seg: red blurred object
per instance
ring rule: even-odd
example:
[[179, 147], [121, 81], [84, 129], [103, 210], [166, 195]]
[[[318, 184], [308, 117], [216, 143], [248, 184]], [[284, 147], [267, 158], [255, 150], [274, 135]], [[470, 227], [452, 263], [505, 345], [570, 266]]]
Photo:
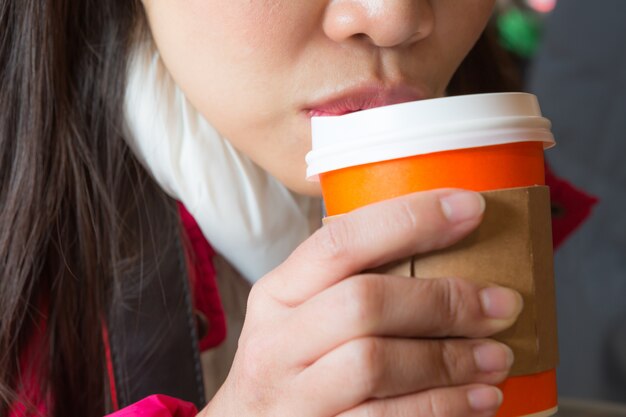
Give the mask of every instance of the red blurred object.
[[192, 290], [193, 302], [196, 316], [200, 315], [205, 321], [206, 328], [204, 332], [199, 332], [199, 339], [200, 351], [204, 351], [221, 343], [226, 338], [226, 321], [217, 285], [216, 278], [217, 273], [213, 264], [214, 250], [205, 238], [195, 220], [182, 204], [179, 204], [179, 212], [189, 246], [186, 251]]
[[148, 397], [121, 410], [105, 417], [193, 417], [197, 415], [197, 409], [193, 404], [174, 398], [164, 395], [157, 394]]
[[542, 13], [548, 13], [552, 11], [555, 7], [557, 2], [557, 0], [528, 0], [527, 2], [530, 7], [536, 11]]
[[552, 208], [553, 244], [555, 249], [576, 230], [589, 216], [594, 206], [599, 201], [596, 197], [588, 194], [577, 188], [567, 181], [556, 176], [546, 164], [545, 170], [546, 172], [546, 183], [550, 188]]

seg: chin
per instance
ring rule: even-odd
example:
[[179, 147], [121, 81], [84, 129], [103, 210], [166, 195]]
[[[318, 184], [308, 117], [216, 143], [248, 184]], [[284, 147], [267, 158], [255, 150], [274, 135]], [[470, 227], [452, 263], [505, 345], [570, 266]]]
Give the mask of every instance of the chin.
[[292, 178], [281, 178], [280, 181], [289, 189], [294, 192], [298, 194], [314, 197], [321, 197], [321, 190], [319, 182], [312, 182], [305, 180], [307, 179], [296, 180]]

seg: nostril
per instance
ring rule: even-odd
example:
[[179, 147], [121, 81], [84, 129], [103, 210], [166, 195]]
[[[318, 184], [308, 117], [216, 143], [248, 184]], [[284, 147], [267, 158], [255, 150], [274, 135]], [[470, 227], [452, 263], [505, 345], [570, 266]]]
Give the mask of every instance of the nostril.
[[402, 46], [419, 41], [429, 36], [433, 29], [434, 23], [434, 13], [429, 2], [425, 0], [336, 0], [330, 2], [324, 14], [323, 29], [328, 37], [337, 42], [343, 42], [349, 40], [365, 40], [370, 44], [383, 48], [390, 48]]
[[357, 33], [351, 36], [351, 39], [359, 43], [371, 45], [376, 45], [376, 43], [374, 39], [366, 33], [360, 32], [362, 33]]

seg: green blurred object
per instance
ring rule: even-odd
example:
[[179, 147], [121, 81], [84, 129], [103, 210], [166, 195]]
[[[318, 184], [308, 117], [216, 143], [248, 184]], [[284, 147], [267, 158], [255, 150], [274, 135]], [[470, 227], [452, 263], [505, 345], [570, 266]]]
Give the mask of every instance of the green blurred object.
[[541, 20], [533, 12], [512, 8], [498, 16], [497, 21], [497, 25], [501, 44], [510, 51], [525, 59], [531, 58], [537, 50], [541, 36]]

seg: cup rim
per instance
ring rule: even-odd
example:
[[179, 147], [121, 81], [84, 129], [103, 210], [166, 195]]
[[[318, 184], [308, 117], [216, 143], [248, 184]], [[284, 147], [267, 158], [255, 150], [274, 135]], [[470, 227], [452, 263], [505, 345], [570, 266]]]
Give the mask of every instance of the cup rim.
[[371, 109], [340, 116], [312, 117], [312, 149], [306, 156], [308, 181], [317, 181], [319, 174], [353, 166], [437, 152], [473, 148], [520, 142], [543, 142], [545, 149], [555, 146], [550, 121], [542, 116], [537, 99], [534, 95], [526, 93], [491, 93], [439, 98], [405, 103]]

